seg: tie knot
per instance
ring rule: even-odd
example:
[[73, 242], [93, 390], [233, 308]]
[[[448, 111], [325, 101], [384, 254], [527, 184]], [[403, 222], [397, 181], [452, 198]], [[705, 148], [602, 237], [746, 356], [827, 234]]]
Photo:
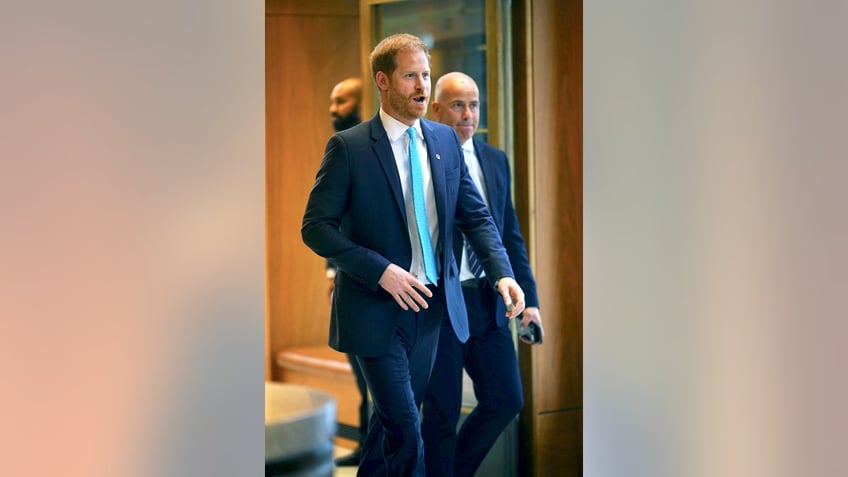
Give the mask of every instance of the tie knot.
[[413, 144], [416, 138], [416, 132], [414, 127], [409, 127], [406, 131], [408, 136], [410, 137], [410, 142]]

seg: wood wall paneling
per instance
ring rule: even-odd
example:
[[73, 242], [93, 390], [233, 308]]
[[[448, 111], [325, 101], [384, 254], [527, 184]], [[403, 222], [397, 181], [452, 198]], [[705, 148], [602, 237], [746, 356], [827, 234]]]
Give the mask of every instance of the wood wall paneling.
[[537, 439], [545, 444], [537, 447], [536, 454], [537, 459], [535, 477], [577, 477], [582, 475], [582, 410], [570, 410], [540, 415], [537, 419]]
[[[546, 324], [556, 339], [537, 350], [536, 358], [547, 365], [534, 368], [540, 373], [555, 372], [564, 378], [557, 387], [542, 386], [537, 394], [539, 410], [548, 411], [582, 406], [582, 97], [582, 3], [574, 0], [552, 1], [534, 1], [533, 23], [534, 53], [536, 70], [534, 76], [535, 151], [537, 172], [535, 179], [537, 230], [536, 244], [540, 258], [537, 269], [542, 278], [539, 293], [547, 300], [546, 305], [555, 315]], [[546, 374], [539, 374], [539, 381], [545, 381]]]
[[357, 1], [278, 0], [266, 2], [266, 168], [267, 284], [268, 358], [273, 372], [273, 357], [280, 349], [298, 345], [326, 344], [328, 335], [329, 305], [323, 260], [304, 245], [300, 233], [303, 211], [327, 142], [333, 131], [328, 110], [330, 90], [342, 78], [359, 75], [359, 22]]
[[290, 15], [304, 17], [335, 16], [357, 16], [359, 12], [359, 0], [266, 0], [266, 16], [275, 15]]
[[546, 335], [544, 345], [535, 348], [519, 347], [522, 375], [525, 382], [525, 408], [522, 412], [521, 437], [529, 442], [521, 448], [522, 475], [579, 475], [582, 471], [582, 136], [582, 3], [577, 0], [518, 0], [513, 4], [516, 138], [516, 202], [520, 220], [530, 236], [528, 247], [532, 249]]

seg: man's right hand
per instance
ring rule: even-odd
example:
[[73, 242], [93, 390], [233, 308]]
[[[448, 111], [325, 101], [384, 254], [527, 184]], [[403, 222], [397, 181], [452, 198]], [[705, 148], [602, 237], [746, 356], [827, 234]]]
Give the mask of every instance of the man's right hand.
[[429, 308], [424, 296], [428, 298], [432, 297], [432, 293], [425, 285], [404, 269], [394, 264], [389, 264], [382, 275], [379, 281], [379, 285], [389, 293], [403, 310], [411, 309], [416, 312], [420, 311], [419, 306], [424, 309]]

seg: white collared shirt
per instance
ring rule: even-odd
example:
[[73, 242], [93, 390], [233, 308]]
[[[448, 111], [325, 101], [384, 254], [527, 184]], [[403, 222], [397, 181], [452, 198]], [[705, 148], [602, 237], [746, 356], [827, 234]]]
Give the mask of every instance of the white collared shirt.
[[[379, 113], [381, 121], [390, 141], [401, 183], [407, 220], [409, 238], [412, 245], [412, 260], [409, 272], [423, 283], [430, 284], [425, 275], [423, 260], [418, 233], [415, 223], [408, 148], [409, 138], [406, 131], [409, 127], [384, 112], [381, 107]], [[440, 265], [436, 249], [439, 237], [438, 228], [438, 217], [436, 209], [431, 169], [426, 147], [421, 129], [420, 120], [416, 120], [412, 127], [416, 129], [417, 137], [416, 144], [421, 162], [422, 176], [430, 236], [438, 269]]]
[[[462, 146], [463, 153], [468, 170], [472, 180], [480, 193], [488, 209], [489, 206], [488, 195], [482, 170], [479, 160], [476, 155], [473, 144], [473, 138], [469, 138]], [[460, 281], [475, 278], [469, 267], [466, 248], [463, 246], [460, 267]], [[485, 276], [485, 271], [482, 275]]]

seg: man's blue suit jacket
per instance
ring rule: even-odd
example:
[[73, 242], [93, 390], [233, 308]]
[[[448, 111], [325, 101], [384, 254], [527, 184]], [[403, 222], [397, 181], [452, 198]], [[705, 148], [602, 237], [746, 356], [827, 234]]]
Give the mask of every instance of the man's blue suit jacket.
[[[536, 283], [530, 266], [525, 244], [515, 212], [511, 195], [511, 176], [509, 164], [506, 153], [474, 137], [472, 141], [477, 158], [482, 170], [489, 203], [489, 209], [507, 252], [516, 280], [525, 294], [525, 303], [527, 307], [539, 307]], [[496, 318], [498, 326], [504, 326], [509, 322], [505, 315], [506, 310], [502, 300], [497, 299], [496, 310]], [[460, 258], [464, 240], [454, 240], [455, 256]]]
[[[302, 225], [303, 242], [319, 255], [333, 261], [339, 268], [335, 281], [328, 345], [340, 351], [365, 356], [380, 356], [386, 352], [398, 320], [413, 319], [413, 311], [403, 311], [387, 291], [379, 287], [379, 279], [390, 262], [409, 270], [411, 263], [411, 249], [402, 190], [395, 160], [387, 134], [378, 115], [354, 127], [334, 134], [329, 141], [307, 203]], [[456, 133], [451, 128], [422, 118], [421, 125], [430, 163], [438, 218], [439, 243], [434, 245], [448, 314], [459, 339], [464, 342], [468, 337], [467, 317], [454, 251], [454, 229], [462, 230], [473, 245], [488, 276], [514, 278], [507, 255], [491, 216], [470, 178]]]

